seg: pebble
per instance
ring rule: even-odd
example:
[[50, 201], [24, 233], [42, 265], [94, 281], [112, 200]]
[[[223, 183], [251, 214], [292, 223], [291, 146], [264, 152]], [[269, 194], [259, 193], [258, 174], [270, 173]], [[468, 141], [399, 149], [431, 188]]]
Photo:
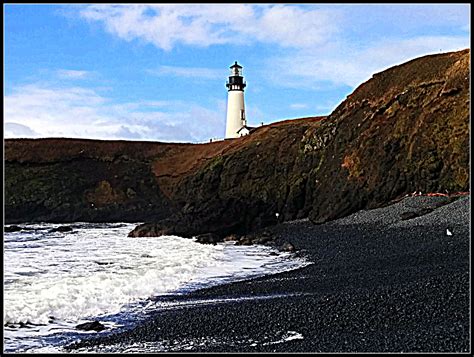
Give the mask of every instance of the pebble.
[[[315, 226], [306, 220], [283, 223], [268, 229], [270, 236], [278, 237], [273, 244], [276, 248], [286, 242], [298, 247], [313, 264], [296, 270], [196, 291], [185, 296], [166, 296], [167, 300], [206, 300], [247, 297], [225, 303], [196, 304], [190, 307], [157, 311], [131, 329], [102, 337], [88, 337], [66, 349], [85, 348], [100, 352], [99, 346], [125, 346], [153, 341], [158, 341], [161, 351], [146, 346], [143, 352], [237, 352], [320, 352], [343, 353], [348, 352], [387, 353], [400, 352], [457, 353], [470, 351], [470, 218], [470, 197], [464, 197], [445, 205], [436, 206], [443, 197], [406, 197], [393, 205], [374, 210], [358, 212], [345, 218]], [[400, 219], [401, 212], [418, 211], [432, 207], [432, 212], [407, 220]], [[284, 340], [290, 331], [295, 331], [305, 338]], [[446, 227], [457, 234], [446, 237]], [[197, 341], [192, 346], [188, 341]]]

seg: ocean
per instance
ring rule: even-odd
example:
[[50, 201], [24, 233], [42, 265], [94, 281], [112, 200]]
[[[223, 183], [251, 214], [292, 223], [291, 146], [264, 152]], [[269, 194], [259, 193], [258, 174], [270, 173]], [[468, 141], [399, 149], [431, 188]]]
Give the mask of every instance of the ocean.
[[[120, 329], [128, 328], [146, 318], [148, 312], [170, 307], [159, 303], [156, 297], [184, 294], [202, 288], [249, 279], [299, 268], [311, 264], [303, 258], [294, 258], [288, 253], [280, 252], [276, 255], [269, 254], [277, 250], [266, 246], [235, 246], [233, 242], [225, 242], [214, 245], [200, 244], [191, 239], [174, 236], [147, 238], [130, 238], [126, 236], [138, 223], [78, 223], [68, 224], [22, 224], [23, 231], [4, 233], [4, 352], [61, 352], [62, 346], [79, 340], [90, 334], [107, 334]], [[76, 330], [77, 324], [98, 320], [107, 328], [102, 332]], [[61, 227], [71, 227], [71, 231], [56, 231]]]

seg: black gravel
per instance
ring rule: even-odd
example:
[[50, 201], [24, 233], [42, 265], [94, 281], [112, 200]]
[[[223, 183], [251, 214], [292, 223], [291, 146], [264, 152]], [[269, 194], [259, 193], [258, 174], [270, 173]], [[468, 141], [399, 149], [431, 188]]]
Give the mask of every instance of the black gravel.
[[[188, 295], [163, 298], [168, 301], [200, 301], [202, 304], [185, 304], [180, 307], [153, 312], [146, 321], [128, 330], [103, 337], [86, 339], [68, 347], [79, 351], [152, 352], [162, 351], [199, 352], [470, 352], [470, 197], [463, 197], [456, 200], [440, 197], [410, 197], [387, 207], [357, 213], [339, 220], [316, 226], [305, 220], [289, 222], [268, 229], [276, 238], [276, 247], [290, 241], [298, 250], [295, 254], [307, 257], [313, 264], [297, 270], [198, 291]], [[411, 219], [406, 219], [406, 212], [419, 212]]]

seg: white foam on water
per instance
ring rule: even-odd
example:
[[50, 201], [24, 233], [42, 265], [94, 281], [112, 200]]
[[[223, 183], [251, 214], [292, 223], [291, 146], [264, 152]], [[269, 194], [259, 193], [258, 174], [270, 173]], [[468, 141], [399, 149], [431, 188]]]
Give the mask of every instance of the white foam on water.
[[[150, 297], [188, 291], [217, 284], [295, 269], [310, 263], [302, 259], [290, 259], [288, 253], [282, 253], [276, 256], [269, 255], [273, 248], [261, 246], [234, 246], [232, 242], [213, 245], [198, 244], [194, 240], [173, 236], [154, 238], [128, 238], [127, 235], [137, 224], [99, 224], [75, 223], [72, 232], [50, 232], [60, 224], [26, 225], [33, 230], [5, 233], [4, 244], [4, 323], [5, 349], [10, 351], [51, 349], [41, 337], [60, 332], [79, 332], [74, 328], [77, 324], [99, 318], [108, 328], [120, 326], [121, 321], [100, 318], [120, 313], [134, 316], [138, 313], [156, 307], [153, 303], [147, 304], [146, 300]], [[23, 329], [14, 325], [20, 323], [36, 324]]]
[[303, 335], [301, 333], [294, 331], [288, 331], [284, 334], [283, 334], [282, 338], [278, 340], [264, 343], [261, 344], [264, 345], [270, 345], [284, 343], [289, 341], [296, 340], [304, 339]]

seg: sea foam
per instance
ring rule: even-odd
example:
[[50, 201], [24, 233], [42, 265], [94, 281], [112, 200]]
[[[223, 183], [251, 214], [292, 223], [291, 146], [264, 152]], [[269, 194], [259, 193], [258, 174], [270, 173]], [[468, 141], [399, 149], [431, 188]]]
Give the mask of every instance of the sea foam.
[[[76, 324], [95, 319], [103, 320], [108, 328], [126, 324], [126, 315], [132, 321], [139, 313], [156, 306], [146, 302], [150, 297], [171, 294], [182, 293], [199, 288], [294, 269], [309, 263], [301, 259], [290, 259], [288, 253], [269, 255], [273, 248], [261, 246], [235, 246], [231, 243], [222, 243], [215, 245], [198, 244], [192, 239], [170, 236], [155, 238], [128, 238], [127, 234], [136, 224], [97, 224], [75, 223], [71, 232], [52, 232], [53, 228], [61, 226], [57, 224], [26, 225], [27, 231], [7, 233], [4, 239], [4, 309], [5, 343], [16, 350], [30, 346], [44, 346], [37, 338], [63, 331], [73, 331]], [[31, 324], [29, 328], [16, 329], [18, 323]], [[118, 315], [122, 316], [117, 320], [109, 317]]]

